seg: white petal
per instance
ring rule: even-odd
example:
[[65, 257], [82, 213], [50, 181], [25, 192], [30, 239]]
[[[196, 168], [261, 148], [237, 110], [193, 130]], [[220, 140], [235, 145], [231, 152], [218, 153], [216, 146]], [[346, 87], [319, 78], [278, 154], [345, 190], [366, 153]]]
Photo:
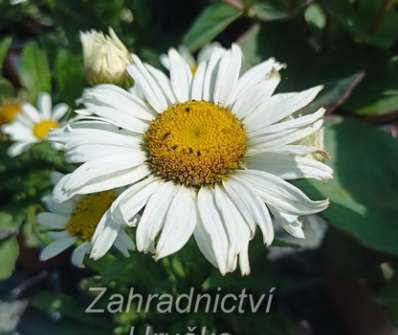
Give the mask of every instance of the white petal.
[[26, 117], [33, 123], [35, 123], [40, 122], [41, 118], [39, 113], [36, 108], [33, 105], [26, 103], [22, 105], [22, 113], [19, 114], [18, 117], [20, 119], [24, 117]]
[[56, 121], [58, 121], [62, 119], [68, 111], [69, 109], [68, 105], [67, 105], [63, 103], [59, 103], [61, 104], [57, 104], [53, 109], [53, 112], [52, 119]]
[[173, 104], [177, 102], [176, 98], [172, 90], [171, 83], [168, 77], [161, 71], [150, 65], [147, 65], [148, 70], [157, 82], [161, 88], [169, 103]]
[[77, 238], [73, 237], [67, 236], [62, 238], [58, 239], [51, 243], [43, 249], [40, 255], [40, 259], [41, 261], [45, 261], [59, 254], [68, 248], [73, 245]]
[[242, 59], [242, 53], [239, 45], [233, 44], [230, 50], [227, 51], [223, 56], [220, 61], [217, 73], [215, 80], [214, 95], [214, 103], [226, 106], [230, 102], [229, 98], [236, 88], [240, 72], [241, 65]]
[[134, 218], [139, 211], [144, 207], [156, 189], [160, 186], [158, 181], [155, 180], [152, 176], [148, 176], [148, 177], [141, 181], [128, 188], [123, 192], [119, 196], [114, 202], [111, 207], [112, 215], [127, 223], [127, 225], [130, 225], [130, 220]]
[[91, 246], [90, 245], [90, 244], [86, 242], [80, 245], [76, 248], [75, 249], [72, 254], [71, 259], [72, 264], [80, 268], [84, 268], [84, 266], [83, 262], [86, 254], [88, 254]]
[[267, 245], [271, 244], [274, 238], [274, 231], [270, 214], [267, 207], [259, 196], [249, 187], [245, 184], [231, 179], [225, 182], [224, 181], [224, 186], [228, 192], [228, 194], [231, 194], [237, 205], [238, 209], [242, 210], [246, 208], [247, 212], [246, 217], [248, 216], [251, 218], [248, 220], [255, 222], [259, 226], [261, 231], [262, 231], [264, 243]]
[[143, 164], [134, 168], [130, 168], [112, 173], [112, 174], [90, 179], [90, 182], [83, 180], [73, 182], [73, 184], [78, 184], [80, 185], [73, 189], [67, 189], [65, 186], [71, 178], [79, 178], [79, 176], [73, 176], [73, 173], [65, 176], [54, 189], [54, 198], [58, 201], [65, 201], [78, 194], [84, 194], [95, 193], [122, 187], [134, 183], [150, 174], [150, 171], [146, 165]]
[[151, 75], [146, 67], [136, 55], [132, 55], [133, 59], [133, 64], [128, 66], [127, 70], [134, 79], [137, 86], [144, 95], [149, 104], [153, 107], [154, 110], [160, 113], [167, 109], [168, 106], [166, 98], [158, 84]]
[[171, 203], [167, 213], [165, 222], [156, 247], [156, 259], [162, 258], [178, 251], [184, 246], [192, 235], [197, 221], [194, 198], [196, 197], [193, 191], [184, 186], [180, 186]]
[[34, 143], [35, 142], [16, 142], [18, 143], [14, 143], [8, 148], [7, 152], [10, 157], [15, 157], [19, 155], [23, 152], [29, 149]]
[[212, 245], [211, 238], [200, 219], [199, 215], [198, 218], [194, 233], [194, 237], [197, 244], [201, 252], [205, 257], [214, 267], [218, 268], [216, 257], [213, 250]]
[[206, 71], [206, 67], [207, 63], [203, 62], [201, 63], [200, 63], [196, 72], [193, 78], [191, 92], [191, 99], [194, 100], [201, 101], [202, 99], [204, 84], [204, 80]]
[[154, 242], [156, 237], [162, 228], [164, 223], [167, 212], [174, 196], [177, 191], [177, 187], [171, 182], [166, 182], [160, 184], [157, 190], [152, 194], [147, 203], [140, 221], [137, 228], [136, 239], [137, 249], [140, 251], [150, 251], [154, 246]]
[[100, 221], [101, 222], [97, 225], [102, 227], [101, 233], [94, 234], [91, 242], [92, 244], [92, 249], [90, 254], [90, 258], [96, 260], [104, 256], [110, 249], [114, 243], [117, 238], [122, 227], [120, 223], [114, 221], [111, 217], [109, 209], [103, 216]]
[[[42, 200], [46, 206], [47, 209], [54, 213], [59, 214], [65, 215], [67, 216], [73, 212], [75, 205], [75, 201], [68, 201], [60, 203], [60, 202], [55, 201], [55, 200], [52, 196], [48, 195], [42, 198]], [[60, 174], [62, 179], [63, 174]], [[52, 183], [55, 184], [59, 181], [57, 180], [57, 182]]]
[[192, 77], [192, 71], [190, 67], [187, 63], [176, 50], [172, 48], [168, 53], [169, 57], [170, 69], [170, 75], [171, 85], [178, 102], [187, 102], [190, 98], [190, 92]]
[[319, 180], [324, 180], [332, 178], [333, 174], [333, 170], [325, 164], [311, 158], [295, 156], [284, 153], [269, 152], [255, 156], [248, 157], [246, 164], [249, 169], [260, 170], [276, 175], [286, 180], [305, 178], [311, 178]]
[[[145, 103], [137, 96], [115, 85], [107, 84], [102, 84], [90, 89], [86, 89], [81, 100], [82, 103], [88, 103], [96, 105], [100, 107], [108, 107], [116, 110], [114, 113], [114, 117], [118, 117], [122, 120], [131, 119], [135, 120], [136, 119], [151, 121], [154, 116], [149, 110]], [[93, 111], [100, 116], [105, 116], [96, 112], [93, 107]], [[107, 114], [106, 117], [110, 117]]]
[[[246, 72], [239, 80], [235, 91], [232, 95], [232, 97], [239, 98], [246, 96], [248, 91], [254, 86], [255, 86], [264, 80], [272, 77], [280, 70], [286, 66], [276, 62], [274, 58], [269, 59], [253, 67]], [[231, 101], [232, 104], [235, 101]]]
[[243, 118], [253, 113], [256, 109], [267, 101], [271, 97], [280, 81], [280, 76], [278, 72], [277, 72], [268, 79], [262, 81], [256, 85], [254, 85], [244, 91], [244, 94], [239, 95], [237, 98], [235, 96], [235, 101], [232, 107], [232, 111], [240, 118]]
[[218, 65], [220, 60], [226, 51], [222, 49], [214, 49], [207, 64], [203, 85], [202, 99], [205, 101], [213, 102], [214, 94], [215, 80], [217, 75]]
[[37, 222], [43, 226], [47, 228], [54, 229], [63, 229], [68, 222], [70, 218], [69, 216], [63, 215], [47, 212], [42, 212], [44, 213], [39, 213], [37, 216]]
[[41, 113], [41, 118], [43, 119], [47, 119], [47, 120], [51, 119], [52, 106], [52, 102], [51, 97], [48, 93], [41, 93], [38, 98], [38, 104], [39, 110]]
[[210, 237], [211, 248], [215, 256], [218, 268], [223, 275], [233, 270], [228, 267], [229, 263], [229, 252], [230, 248], [227, 234], [225, 230], [219, 213], [214, 203], [213, 192], [209, 189], [202, 187], [198, 193], [198, 211], [204, 229]]
[[267, 125], [269, 125], [279, 121], [298, 111], [306, 106], [315, 99], [315, 98], [322, 89], [322, 86], [316, 86], [316, 87], [297, 93], [283, 93], [274, 95], [265, 103], [258, 107], [256, 111], [248, 116], [245, 120], [245, 124], [247, 125], [249, 131], [254, 131]]
[[236, 179], [252, 188], [266, 203], [289, 214], [296, 215], [303, 215], [316, 213], [325, 210], [329, 204], [328, 200], [317, 201], [313, 201], [306, 196], [300, 189], [287, 182], [279, 177], [263, 171], [253, 170], [242, 170], [242, 171], [230, 178]]
[[302, 239], [302, 238], [306, 238], [304, 232], [302, 228], [302, 223], [299, 221], [298, 216], [294, 215], [290, 215], [282, 212], [272, 207], [271, 206], [271, 210], [274, 217], [276, 223], [280, 225], [286, 231], [294, 237]]

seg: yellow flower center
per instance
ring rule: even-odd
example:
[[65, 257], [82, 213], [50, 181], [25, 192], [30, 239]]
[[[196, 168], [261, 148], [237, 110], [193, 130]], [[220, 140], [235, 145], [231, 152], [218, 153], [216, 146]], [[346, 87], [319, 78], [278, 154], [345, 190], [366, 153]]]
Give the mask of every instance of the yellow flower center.
[[235, 170], [242, 166], [247, 147], [247, 136], [241, 122], [227, 109], [205, 101], [191, 101], [171, 106], [152, 121], [144, 136], [144, 146], [148, 156], [148, 163], [154, 173], [166, 180], [172, 180], [183, 185], [196, 187], [216, 184], [227, 178]]
[[70, 219], [66, 226], [66, 229], [70, 235], [75, 236], [84, 241], [89, 241], [94, 233], [97, 225], [105, 213], [110, 207], [112, 203], [116, 198], [116, 193], [112, 191], [107, 191], [88, 195], [84, 197], [78, 202]]
[[21, 106], [19, 104], [15, 103], [7, 103], [0, 107], [0, 125], [9, 123], [15, 120], [15, 119], [17, 115], [21, 110]]
[[34, 136], [41, 140], [45, 139], [48, 135], [49, 131], [52, 129], [59, 128], [60, 124], [52, 120], [43, 120], [34, 125], [33, 130], [33, 132]]

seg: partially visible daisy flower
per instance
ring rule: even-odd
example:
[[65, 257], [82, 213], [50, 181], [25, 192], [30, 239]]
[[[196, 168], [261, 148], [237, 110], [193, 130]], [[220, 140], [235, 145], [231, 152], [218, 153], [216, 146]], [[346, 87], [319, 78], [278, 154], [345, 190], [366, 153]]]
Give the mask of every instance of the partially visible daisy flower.
[[9, 147], [8, 154], [13, 157], [20, 154], [34, 144], [46, 140], [50, 131], [61, 126], [61, 120], [68, 110], [68, 106], [63, 103], [58, 104], [52, 108], [52, 101], [50, 95], [47, 93], [41, 93], [38, 98], [38, 109], [28, 103], [22, 104], [21, 111], [17, 113], [16, 117], [13, 122], [2, 127], [3, 132], [7, 134], [12, 141], [16, 142]]
[[[193, 74], [195, 73], [198, 67], [198, 64], [209, 59], [212, 53], [216, 49], [225, 50], [218, 42], [214, 42], [207, 45], [202, 49], [198, 52], [197, 60], [194, 56], [186, 46], [182, 45], [178, 47], [178, 51], [181, 56], [186, 62], [190, 67]], [[163, 66], [168, 70], [170, 69], [170, 62], [168, 54], [163, 54], [160, 56], [160, 60]]]
[[13, 122], [17, 116], [21, 111], [21, 104], [18, 100], [14, 99], [7, 99], [2, 102], [0, 106], [0, 126]]
[[109, 28], [109, 35], [93, 30], [86, 32], [81, 32], [80, 36], [83, 49], [84, 63], [87, 80], [92, 84], [111, 83], [121, 85], [127, 84], [132, 79], [128, 76], [127, 67], [132, 61], [132, 57], [126, 47], [118, 37], [112, 28]]
[[[111, 216], [123, 218], [128, 225], [136, 214], [142, 212], [136, 231], [136, 244], [139, 251], [154, 253], [155, 260], [179, 251], [192, 236], [206, 258], [224, 274], [235, 270], [239, 264], [243, 276], [250, 272], [248, 251], [249, 243], [259, 227], [265, 244], [270, 246], [274, 237], [273, 221], [297, 238], [304, 238], [300, 217], [322, 211], [329, 206], [328, 200], [311, 201], [303, 192], [287, 181], [300, 178], [327, 179], [332, 177], [332, 170], [326, 165], [307, 156], [317, 148], [295, 143], [323, 127], [324, 108], [305, 116], [290, 118], [315, 99], [322, 87], [318, 86], [301, 92], [273, 94], [280, 81], [279, 71], [283, 66], [272, 59], [256, 65], [241, 76], [242, 52], [236, 44], [229, 49], [214, 48], [206, 59], [200, 62], [194, 75], [189, 63], [173, 48], [168, 53], [170, 77], [133, 55], [133, 63], [128, 69], [141, 96], [112, 85], [101, 85], [85, 91], [82, 98], [87, 110], [81, 115], [94, 115], [74, 122], [61, 131], [54, 132], [50, 138], [65, 145], [68, 156], [83, 164], [72, 173], [62, 178], [53, 194], [60, 202], [79, 195], [127, 187], [111, 206]], [[105, 225], [95, 232], [106, 239], [112, 234], [113, 228]]]
[[43, 201], [50, 212], [43, 212], [38, 214], [37, 219], [38, 223], [46, 230], [48, 235], [55, 240], [41, 251], [40, 259], [43, 261], [47, 260], [59, 254], [68, 248], [74, 246], [74, 248], [71, 258], [72, 263], [78, 267], [83, 267], [84, 257], [92, 251], [94, 242], [97, 241], [105, 248], [102, 257], [113, 245], [124, 255], [129, 257], [129, 250], [134, 249], [134, 243], [123, 229], [118, 229], [114, 240], [109, 240], [103, 241], [101, 236], [95, 235], [95, 231], [98, 226], [115, 227], [122, 226], [117, 222], [111, 218], [109, 208], [118, 195], [117, 191], [106, 191], [83, 196], [76, 196], [63, 203], [57, 202], [52, 195], [43, 197]]

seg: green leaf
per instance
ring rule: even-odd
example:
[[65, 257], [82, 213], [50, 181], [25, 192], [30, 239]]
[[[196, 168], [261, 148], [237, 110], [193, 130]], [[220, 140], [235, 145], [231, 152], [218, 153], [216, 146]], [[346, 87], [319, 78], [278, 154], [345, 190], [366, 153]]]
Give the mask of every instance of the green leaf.
[[19, 254], [19, 250], [18, 243], [16, 237], [12, 237], [0, 242], [0, 257], [1, 261], [0, 272], [0, 280], [4, 280], [10, 277], [14, 271], [16, 262]]
[[183, 39], [183, 44], [193, 51], [198, 49], [211, 41], [243, 13], [221, 1], [218, 1], [206, 7], [193, 24], [191, 28], [185, 35]]
[[335, 179], [325, 182], [314, 182], [302, 181], [296, 183], [312, 197], [330, 198], [331, 202], [330, 206], [323, 214], [330, 223], [340, 230], [354, 237], [365, 246], [378, 251], [398, 255], [398, 245], [396, 241], [398, 234], [398, 226], [395, 219], [398, 215], [398, 142], [387, 134], [373, 127], [361, 122], [349, 119], [344, 121], [340, 120], [328, 123], [325, 132], [326, 149], [332, 158], [329, 164], [334, 169]]
[[10, 37], [6, 37], [0, 41], [0, 72], [1, 72], [5, 58], [10, 47], [12, 42], [12, 38]]
[[51, 76], [46, 53], [34, 42], [29, 44], [23, 49], [21, 59], [21, 70], [20, 68], [21, 81], [23, 85], [27, 90], [30, 96], [34, 101], [37, 97], [40, 92], [51, 92]]
[[390, 48], [398, 39], [398, 14], [396, 10], [393, 6], [386, 6], [386, 1], [382, 0], [359, 0], [354, 3], [344, 0], [322, 0], [321, 3], [330, 16], [334, 19], [334, 21], [362, 42], [376, 47], [385, 48]]
[[364, 73], [360, 72], [345, 78], [343, 78], [326, 83], [324, 88], [314, 102], [305, 107], [301, 112], [303, 114], [314, 112], [322, 107], [327, 107], [330, 112], [336, 109], [341, 105], [351, 96], [352, 92], [356, 87], [364, 78]]
[[11, 236], [16, 234], [19, 228], [19, 223], [15, 221], [14, 222], [13, 216], [8, 213], [4, 212], [0, 212], [0, 241], [7, 239]]
[[15, 90], [13, 86], [7, 79], [0, 77], [0, 99], [10, 97], [14, 95], [15, 91]]
[[75, 100], [80, 96], [85, 85], [86, 84], [83, 67], [83, 62], [81, 57], [73, 54], [65, 49], [59, 49], [56, 57], [55, 68], [55, 77], [58, 89], [58, 93], [62, 100], [71, 105], [73, 105]]

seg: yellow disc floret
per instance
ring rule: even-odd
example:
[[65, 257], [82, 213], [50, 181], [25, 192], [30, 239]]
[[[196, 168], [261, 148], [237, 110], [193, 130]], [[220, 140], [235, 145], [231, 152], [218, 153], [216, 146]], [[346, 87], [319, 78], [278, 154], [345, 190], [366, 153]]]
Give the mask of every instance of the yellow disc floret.
[[16, 117], [21, 110], [21, 108], [20, 104], [16, 103], [4, 103], [0, 108], [0, 125], [10, 123], [15, 120]]
[[105, 213], [110, 207], [112, 203], [116, 198], [115, 192], [111, 191], [99, 192], [101, 193], [91, 194], [83, 197], [77, 204], [68, 223], [67, 222], [66, 229], [70, 235], [75, 236], [84, 241], [90, 240], [93, 235], [97, 225]]
[[154, 120], [150, 125], [144, 137], [144, 144], [148, 157], [148, 163], [154, 173], [166, 180], [171, 180], [184, 185], [196, 187], [216, 184], [227, 178], [235, 170], [242, 166], [247, 147], [247, 139], [246, 132], [241, 123], [228, 109], [205, 101], [191, 101], [171, 106]]
[[59, 124], [56, 122], [52, 120], [44, 120], [35, 124], [33, 128], [33, 133], [35, 137], [41, 140], [45, 139], [48, 135], [49, 131], [52, 129], [59, 128]]

